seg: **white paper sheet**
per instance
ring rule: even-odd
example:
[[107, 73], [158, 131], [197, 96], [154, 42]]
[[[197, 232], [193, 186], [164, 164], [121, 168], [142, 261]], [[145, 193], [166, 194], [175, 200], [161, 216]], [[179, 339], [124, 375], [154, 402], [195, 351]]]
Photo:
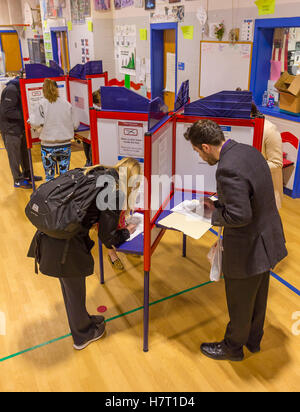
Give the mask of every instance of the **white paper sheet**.
[[166, 63], [167, 77], [165, 91], [168, 92], [175, 92], [175, 68], [176, 64], [175, 63], [176, 59], [176, 55], [173, 53], [167, 53], [167, 57], [166, 58], [167, 62]]
[[130, 223], [138, 225], [137, 226], [135, 232], [132, 234], [131, 235], [129, 239], [127, 239], [127, 243], [128, 242], [132, 240], [144, 231], [144, 215], [140, 213], [134, 213], [128, 220], [127, 218], [127, 223], [130, 224]]
[[211, 223], [211, 219], [209, 218], [204, 217], [204, 200], [200, 200], [195, 199], [191, 200], [186, 200], [181, 203], [172, 209], [172, 212], [176, 212], [181, 214], [185, 216], [190, 220], [199, 221], [203, 221], [207, 223]]

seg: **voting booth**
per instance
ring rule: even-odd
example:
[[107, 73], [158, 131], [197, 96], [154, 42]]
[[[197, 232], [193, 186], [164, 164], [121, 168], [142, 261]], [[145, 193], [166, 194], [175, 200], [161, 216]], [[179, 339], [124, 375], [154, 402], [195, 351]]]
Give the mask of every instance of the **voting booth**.
[[31, 151], [33, 142], [39, 142], [39, 133], [32, 131], [28, 120], [31, 114], [34, 113], [35, 109], [43, 97], [43, 84], [45, 79], [49, 78], [56, 82], [59, 89], [60, 96], [61, 96], [68, 100], [68, 95], [67, 76], [62, 75], [61, 71], [56, 68], [44, 66], [45, 65], [40, 64], [25, 65], [26, 79], [20, 79], [20, 86], [22, 103], [26, 137], [29, 159], [33, 188], [35, 191], [35, 186]]
[[[149, 127], [149, 115], [146, 110], [147, 101], [140, 101], [139, 105], [140, 111], [117, 112], [111, 106], [106, 114], [94, 111], [94, 126], [98, 128], [99, 136], [98, 148], [100, 156], [97, 160], [106, 165], [114, 165], [122, 155], [131, 156], [138, 158], [143, 155], [142, 161], [144, 165], [143, 210], [140, 210], [143, 219], [141, 232], [133, 235], [117, 249], [118, 252], [138, 254], [143, 256], [144, 264], [144, 327], [143, 350], [148, 352], [150, 278], [151, 258], [167, 229], [183, 231], [183, 256], [186, 256], [186, 245], [187, 235], [199, 240], [211, 227], [211, 223], [203, 217], [198, 221], [185, 222], [185, 228], [172, 219], [184, 202], [201, 201], [204, 197], [213, 195], [216, 191], [215, 173], [216, 168], [201, 161], [200, 157], [195, 155], [190, 143], [185, 140], [184, 133], [194, 122], [204, 119], [211, 119], [220, 125], [227, 139], [232, 138], [238, 142], [254, 146], [261, 152], [264, 123], [264, 117], [250, 118], [252, 94], [248, 92], [226, 92], [226, 91], [192, 103], [186, 103], [190, 100], [185, 93], [184, 108], [178, 106], [176, 110]], [[103, 267], [102, 246], [100, 241], [99, 250], [101, 283], [104, 283]], [[123, 152], [127, 145], [131, 145], [130, 139], [125, 138], [128, 134], [137, 138], [130, 147]], [[142, 131], [145, 131], [142, 144], [140, 138]], [[129, 126], [130, 122], [138, 124]], [[110, 133], [114, 127], [114, 134]], [[178, 215], [182, 216], [181, 211]]]
[[[55, 62], [51, 62], [50, 67], [40, 64], [29, 64], [25, 65], [26, 79], [20, 79], [20, 85], [25, 127], [25, 131], [32, 175], [33, 188], [35, 191], [35, 187], [31, 153], [32, 144], [39, 141], [39, 133], [32, 130], [28, 120], [36, 108], [43, 97], [43, 84], [45, 79], [49, 78], [57, 83], [60, 96], [71, 102], [76, 118], [81, 123], [78, 129], [75, 133], [75, 137], [86, 142], [90, 143], [90, 109], [93, 105], [92, 93], [108, 83], [108, 73], [88, 74], [93, 72], [93, 70], [79, 70], [73, 72], [75, 77], [65, 76], [63, 71]], [[99, 69], [99, 64], [95, 67], [102, 71], [102, 62], [96, 62], [101, 64]], [[82, 65], [84, 69], [87, 65]]]
[[163, 110], [164, 106], [163, 101], [158, 97], [152, 101], [126, 88], [120, 87], [101, 87], [101, 110], [91, 110], [91, 129], [92, 141], [93, 163], [96, 164], [100, 163], [110, 165], [114, 165], [123, 157], [133, 157], [139, 159], [140, 163], [144, 164], [144, 135], [152, 125], [160, 121], [166, 114]]

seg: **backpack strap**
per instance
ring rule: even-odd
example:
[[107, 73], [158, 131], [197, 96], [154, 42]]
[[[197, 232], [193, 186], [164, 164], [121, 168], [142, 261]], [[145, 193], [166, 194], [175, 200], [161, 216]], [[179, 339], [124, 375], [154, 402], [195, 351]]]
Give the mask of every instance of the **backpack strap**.
[[34, 255], [35, 273], [38, 274], [39, 274], [39, 265], [41, 256], [40, 249], [40, 241], [43, 234], [42, 232], [37, 232], [36, 236], [35, 237], [35, 257]]
[[64, 265], [66, 262], [67, 255], [69, 250], [70, 243], [70, 239], [67, 239], [65, 243], [63, 254], [62, 256], [61, 265]]

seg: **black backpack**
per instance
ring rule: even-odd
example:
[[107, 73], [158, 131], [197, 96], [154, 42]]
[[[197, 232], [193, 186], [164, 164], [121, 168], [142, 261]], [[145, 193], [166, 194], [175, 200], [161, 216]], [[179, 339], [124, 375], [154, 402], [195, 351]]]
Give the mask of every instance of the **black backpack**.
[[40, 231], [51, 237], [59, 239], [70, 239], [83, 229], [82, 222], [89, 207], [95, 199], [104, 186], [96, 187], [98, 176], [107, 174], [112, 175], [115, 179], [119, 177], [115, 169], [108, 169], [100, 166], [85, 174], [83, 169], [78, 168], [67, 172], [52, 180], [41, 185], [32, 195], [25, 209], [26, 215], [33, 225]]

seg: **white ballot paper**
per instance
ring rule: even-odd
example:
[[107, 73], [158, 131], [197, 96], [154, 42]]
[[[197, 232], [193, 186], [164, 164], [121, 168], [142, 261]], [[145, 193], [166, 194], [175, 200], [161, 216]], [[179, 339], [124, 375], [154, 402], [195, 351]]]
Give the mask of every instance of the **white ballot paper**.
[[199, 239], [212, 227], [210, 219], [204, 217], [204, 206], [203, 201], [195, 200], [187, 200], [178, 205], [170, 211], [174, 212], [158, 222], [160, 225], [164, 226], [178, 230], [191, 237], [195, 239]]
[[202, 200], [192, 199], [194, 200], [186, 200], [181, 203], [175, 207], [170, 211], [175, 212], [185, 215], [193, 220], [198, 220], [203, 221], [208, 223], [212, 222], [210, 218], [205, 218], [204, 215], [204, 201]]
[[144, 215], [140, 213], [134, 213], [131, 217], [127, 219], [127, 224], [133, 224], [137, 225], [135, 232], [132, 234], [131, 234], [130, 238], [126, 240], [127, 242], [132, 240], [144, 231]]

